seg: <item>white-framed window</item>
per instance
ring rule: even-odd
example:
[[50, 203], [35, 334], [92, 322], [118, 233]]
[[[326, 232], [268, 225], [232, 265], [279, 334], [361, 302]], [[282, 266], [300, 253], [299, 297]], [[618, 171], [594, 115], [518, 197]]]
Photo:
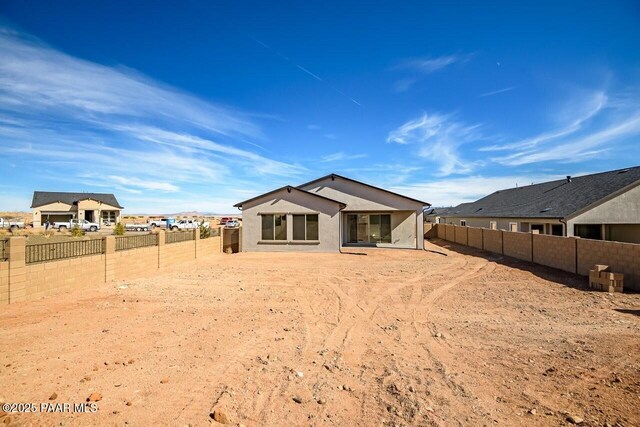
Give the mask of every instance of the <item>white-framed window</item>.
[[465, 226], [467, 225], [466, 220], [460, 220], [460, 224], [461, 226]]
[[287, 214], [261, 214], [261, 236], [262, 240], [287, 240]]
[[497, 222], [495, 221], [490, 221], [490, 229], [495, 230], [497, 229]]
[[516, 222], [510, 222], [509, 225], [509, 231], [514, 232], [520, 231], [518, 229], [518, 223]]
[[293, 241], [315, 241], [319, 240], [319, 214], [292, 214], [293, 228]]

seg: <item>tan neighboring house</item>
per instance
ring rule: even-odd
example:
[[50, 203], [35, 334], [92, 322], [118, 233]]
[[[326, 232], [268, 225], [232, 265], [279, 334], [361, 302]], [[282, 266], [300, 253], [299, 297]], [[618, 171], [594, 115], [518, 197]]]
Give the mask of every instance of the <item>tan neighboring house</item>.
[[437, 208], [427, 214], [428, 221], [443, 223], [503, 230], [576, 237], [634, 243], [640, 243], [640, 166], [575, 177], [566, 176], [566, 179], [497, 191], [475, 202], [462, 204], [452, 208]]
[[335, 252], [344, 247], [380, 247], [423, 249], [423, 210], [431, 204], [335, 174], [331, 174], [298, 186], [285, 186], [234, 205], [242, 210], [242, 251], [280, 251]]
[[116, 198], [113, 194], [101, 193], [78, 193], [34, 191], [31, 207], [33, 211], [33, 223], [34, 227], [41, 227], [48, 219], [50, 223], [57, 222], [68, 221], [71, 219], [87, 220], [101, 224], [107, 221], [111, 223], [116, 223], [120, 221], [120, 215], [123, 208], [118, 202]]

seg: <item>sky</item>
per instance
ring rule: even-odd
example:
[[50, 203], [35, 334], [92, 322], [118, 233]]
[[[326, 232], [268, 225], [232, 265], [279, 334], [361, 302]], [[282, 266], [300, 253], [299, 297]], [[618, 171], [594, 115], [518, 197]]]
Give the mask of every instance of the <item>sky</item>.
[[127, 213], [167, 213], [185, 211], [233, 213], [235, 203], [287, 184], [296, 185], [330, 173], [340, 174], [441, 206], [451, 206], [477, 199], [496, 190], [559, 178], [640, 165], [640, 2], [628, 1], [503, 2], [409, 1], [404, 2], [196, 1], [64, 1], [0, 0], [0, 210], [29, 210], [33, 190], [103, 192], [114, 193]]

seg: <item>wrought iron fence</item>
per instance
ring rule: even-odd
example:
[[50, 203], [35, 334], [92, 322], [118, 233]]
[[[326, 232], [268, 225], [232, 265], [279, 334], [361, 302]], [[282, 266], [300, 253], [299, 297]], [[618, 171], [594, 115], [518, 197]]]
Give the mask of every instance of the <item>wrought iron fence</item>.
[[101, 254], [104, 252], [104, 239], [93, 239], [89, 240], [83, 240], [64, 242], [37, 244], [26, 244], [25, 260], [27, 264], [43, 262], [90, 255]]
[[0, 239], [0, 261], [3, 261], [8, 259], [8, 255], [6, 250], [8, 243], [8, 239]]
[[222, 230], [218, 227], [214, 228], [211, 228], [210, 231], [210, 236], [208, 237], [219, 237], [220, 235], [220, 230]]
[[[194, 230], [184, 231], [167, 232], [165, 236], [165, 241], [167, 244], [176, 243], [187, 241], [194, 240]], [[195, 230], [195, 232], [199, 232], [199, 230]]]
[[143, 247], [154, 246], [158, 244], [158, 234], [144, 234], [142, 235], [120, 236], [116, 236], [116, 251], [126, 250]]

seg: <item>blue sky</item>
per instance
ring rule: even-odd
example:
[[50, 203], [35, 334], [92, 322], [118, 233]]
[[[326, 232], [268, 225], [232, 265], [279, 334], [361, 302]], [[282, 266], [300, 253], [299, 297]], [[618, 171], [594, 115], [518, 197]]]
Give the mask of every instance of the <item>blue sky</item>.
[[640, 164], [640, 5], [631, 1], [603, 2], [391, 2], [108, 2], [4, 0], [0, 5], [0, 147], [2, 151], [0, 210], [27, 210], [33, 190], [114, 192], [130, 213], [193, 210], [224, 213], [234, 211], [232, 204], [284, 184], [298, 184], [333, 171], [442, 206], [474, 200], [497, 189]]

